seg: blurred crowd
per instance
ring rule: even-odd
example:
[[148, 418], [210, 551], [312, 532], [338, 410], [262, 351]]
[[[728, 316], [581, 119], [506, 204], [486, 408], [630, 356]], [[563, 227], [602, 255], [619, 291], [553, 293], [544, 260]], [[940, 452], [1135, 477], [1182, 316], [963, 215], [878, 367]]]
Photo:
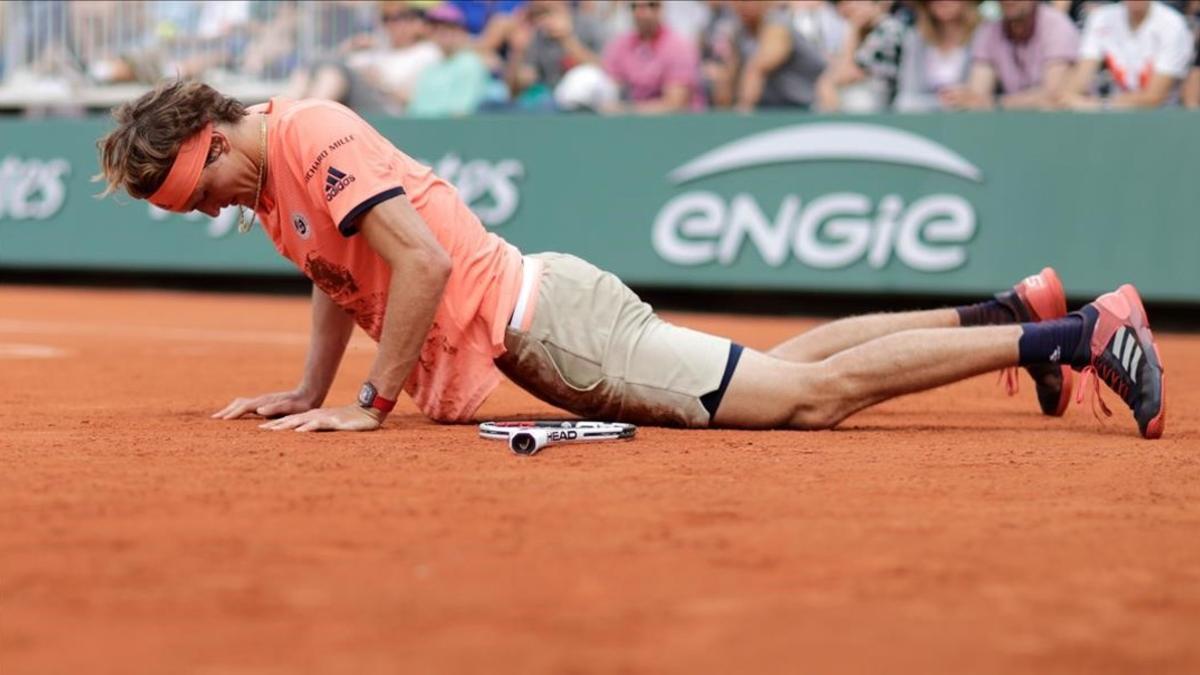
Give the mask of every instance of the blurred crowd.
[[365, 2], [251, 2], [247, 0], [151, 2], [0, 1], [0, 92], [49, 86], [93, 87], [152, 82], [166, 76], [202, 77], [215, 83], [252, 82], [264, 93], [339, 100], [363, 113], [427, 116], [458, 116], [490, 111], [658, 114], [723, 109], [783, 109], [842, 112], [1026, 109], [1098, 110], [1200, 105], [1200, 0], [666, 0], [424, 0]]

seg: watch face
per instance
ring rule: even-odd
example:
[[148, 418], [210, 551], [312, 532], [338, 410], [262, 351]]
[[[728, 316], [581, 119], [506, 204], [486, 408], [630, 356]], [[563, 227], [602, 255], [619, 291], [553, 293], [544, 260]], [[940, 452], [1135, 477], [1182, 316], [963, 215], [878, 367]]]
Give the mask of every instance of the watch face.
[[371, 407], [377, 395], [377, 392], [373, 385], [369, 382], [365, 382], [362, 386], [358, 395], [358, 402], [361, 407]]

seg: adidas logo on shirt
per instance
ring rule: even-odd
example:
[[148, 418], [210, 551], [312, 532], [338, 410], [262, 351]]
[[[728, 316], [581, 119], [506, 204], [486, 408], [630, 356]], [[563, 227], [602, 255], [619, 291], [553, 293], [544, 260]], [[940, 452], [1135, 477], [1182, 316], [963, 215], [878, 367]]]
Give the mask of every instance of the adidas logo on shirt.
[[354, 176], [340, 171], [331, 165], [328, 169], [325, 184], [325, 197], [327, 202], [331, 201], [351, 183], [355, 181]]

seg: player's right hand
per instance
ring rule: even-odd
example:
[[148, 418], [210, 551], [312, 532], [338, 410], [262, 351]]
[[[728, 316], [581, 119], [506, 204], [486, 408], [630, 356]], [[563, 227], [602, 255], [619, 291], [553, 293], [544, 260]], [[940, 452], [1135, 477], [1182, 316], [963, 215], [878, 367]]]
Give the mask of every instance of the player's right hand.
[[320, 401], [315, 400], [311, 394], [297, 390], [272, 393], [250, 398], [237, 398], [224, 408], [211, 416], [215, 419], [232, 420], [248, 414], [253, 414], [263, 417], [277, 417], [305, 412], [320, 406]]

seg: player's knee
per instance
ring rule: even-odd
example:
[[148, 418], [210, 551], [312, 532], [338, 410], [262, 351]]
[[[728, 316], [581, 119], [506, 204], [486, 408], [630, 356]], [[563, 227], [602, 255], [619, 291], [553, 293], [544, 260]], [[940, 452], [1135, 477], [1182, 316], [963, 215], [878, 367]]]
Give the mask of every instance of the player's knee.
[[821, 364], [815, 364], [810, 367], [803, 386], [799, 390], [791, 418], [791, 426], [801, 429], [812, 430], [827, 429], [833, 427], [846, 416], [846, 404], [849, 393], [845, 382], [831, 369]]
[[819, 430], [832, 428], [844, 418], [837, 407], [828, 403], [818, 402], [814, 403], [808, 403], [797, 406], [792, 416], [790, 425], [794, 428], [805, 430]]

